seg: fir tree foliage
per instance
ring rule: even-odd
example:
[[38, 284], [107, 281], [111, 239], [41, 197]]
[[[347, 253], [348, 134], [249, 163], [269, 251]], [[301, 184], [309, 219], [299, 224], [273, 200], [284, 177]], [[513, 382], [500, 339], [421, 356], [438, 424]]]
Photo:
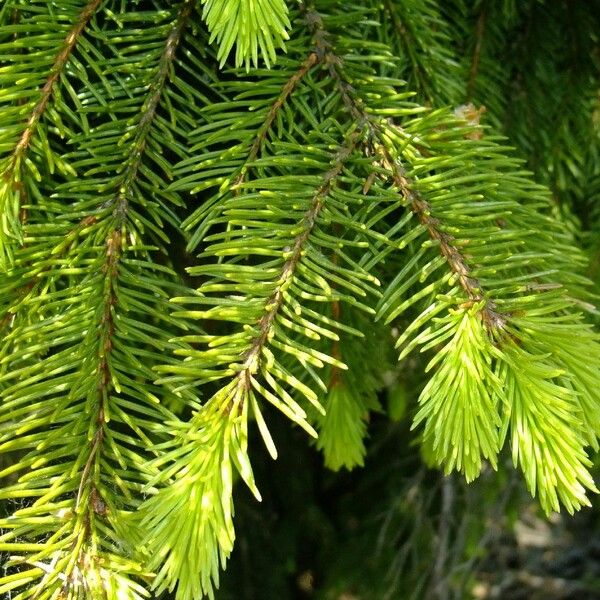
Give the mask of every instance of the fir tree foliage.
[[[16, 600], [84, 599], [137, 600], [170, 591], [177, 600], [212, 599], [235, 542], [232, 491], [238, 478], [260, 499], [248, 450], [249, 428], [256, 428], [273, 459], [279, 453], [268, 422], [274, 408], [308, 434], [332, 470], [364, 465], [369, 412], [381, 411], [377, 393], [383, 386], [393, 344], [401, 361], [423, 354], [426, 378], [412, 422], [429, 457], [447, 473], [457, 470], [470, 482], [507, 447], [544, 511], [580, 509], [597, 490], [589, 470], [600, 432], [600, 348], [584, 254], [554, 203], [565, 177], [550, 190], [537, 182], [498, 131], [508, 108], [496, 91], [508, 81], [507, 71], [487, 53], [521, 15], [513, 2], [440, 5], [429, 0], [389, 0], [356, 4], [330, 0], [290, 6], [279, 0], [88, 1], [6, 0], [0, 10], [0, 450], [10, 458], [0, 464], [5, 482], [0, 499], [12, 508], [1, 520], [0, 550], [9, 556], [0, 591]], [[494, 129], [479, 124], [484, 109], [463, 103], [482, 95]], [[462, 54], [458, 23], [469, 31]], [[579, 182], [584, 158], [569, 171]]]

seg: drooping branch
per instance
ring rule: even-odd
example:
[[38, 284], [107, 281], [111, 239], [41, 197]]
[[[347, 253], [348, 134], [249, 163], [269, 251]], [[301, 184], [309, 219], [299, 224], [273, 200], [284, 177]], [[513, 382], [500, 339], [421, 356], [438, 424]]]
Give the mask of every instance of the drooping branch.
[[113, 385], [111, 381], [110, 356], [113, 348], [113, 338], [115, 333], [114, 308], [117, 302], [116, 284], [118, 277], [118, 265], [122, 250], [121, 232], [116, 229], [107, 241], [104, 267], [103, 294], [103, 307], [98, 336], [96, 383], [97, 400], [92, 415], [94, 432], [90, 442], [86, 461], [81, 475], [75, 503], [75, 510], [78, 520], [76, 527], [77, 534], [72, 545], [73, 558], [64, 573], [68, 586], [77, 586], [74, 576], [75, 569], [84, 567], [89, 559], [96, 560], [88, 546], [94, 518], [106, 516], [107, 506], [98, 487], [98, 469], [101, 459], [102, 448], [105, 438], [109, 412], [108, 401]]
[[98, 336], [97, 397], [96, 415], [95, 419], [96, 429], [90, 445], [90, 451], [82, 475], [76, 501], [76, 508], [79, 506], [84, 488], [90, 483], [90, 475], [94, 462], [97, 461], [104, 437], [104, 431], [107, 410], [106, 401], [111, 391], [110, 356], [113, 346], [113, 337], [115, 332], [114, 313], [113, 309], [117, 302], [116, 283], [118, 276], [118, 265], [122, 250], [122, 239], [120, 231], [114, 230], [107, 240], [106, 247], [105, 263], [103, 268], [104, 274], [104, 287], [103, 307]]
[[[487, 298], [478, 280], [472, 276], [467, 260], [454, 243], [453, 237], [444, 231], [439, 220], [431, 214], [430, 205], [414, 189], [401, 167], [391, 155], [384, 141], [384, 124], [365, 110], [363, 101], [344, 77], [342, 58], [337, 55], [328, 41], [322, 18], [314, 9], [307, 9], [307, 18], [314, 28], [321, 33], [325, 50], [323, 60], [327, 67], [328, 74], [337, 86], [344, 107], [351, 116], [359, 129], [365, 128], [367, 133], [363, 144], [376, 144], [378, 153], [382, 154], [382, 162], [390, 174], [395, 188], [400, 192], [419, 221], [426, 229], [431, 240], [438, 242], [440, 251], [471, 304], [486, 301], [480, 313], [489, 332], [504, 327], [505, 319], [496, 309], [493, 300]], [[372, 153], [373, 148], [364, 148]]]
[[[170, 72], [181, 37], [195, 4], [194, 0], [187, 0], [183, 5], [165, 43], [157, 71], [142, 109], [143, 115], [139, 123], [125, 170], [112, 203], [114, 220], [110, 224], [105, 246], [104, 263], [102, 267], [103, 277], [103, 290], [102, 305], [98, 325], [96, 356], [96, 401], [92, 418], [94, 432], [90, 441], [86, 460], [81, 476], [75, 503], [75, 509], [80, 519], [77, 536], [73, 543], [73, 550], [78, 553], [77, 561], [70, 563], [71, 571], [86, 559], [89, 552], [88, 544], [94, 518], [105, 515], [107, 508], [97, 484], [98, 467], [102, 459], [102, 448], [105, 441], [109, 410], [108, 401], [114, 390], [110, 366], [116, 331], [115, 317], [118, 300], [117, 286], [119, 278], [119, 264], [124, 251], [123, 243], [125, 223], [131, 190], [140, 169], [148, 135]], [[67, 572], [66, 576], [71, 578], [71, 572]], [[91, 215], [87, 220], [97, 218]]]
[[114, 321], [114, 307], [117, 303], [116, 284], [118, 277], [118, 266], [122, 253], [122, 233], [121, 229], [128, 207], [128, 197], [140, 167], [148, 133], [161, 98], [181, 36], [195, 4], [195, 0], [186, 0], [172, 29], [167, 38], [156, 76], [150, 88], [150, 92], [142, 109], [144, 114], [138, 125], [138, 130], [132, 146], [131, 155], [118, 194], [115, 198], [114, 214], [118, 216], [106, 240], [106, 251], [103, 269], [105, 275], [104, 292], [104, 301], [100, 327], [98, 350], [98, 371], [99, 375], [98, 392], [97, 428], [78, 494], [79, 502], [82, 488], [86, 483], [86, 475], [90, 470], [87, 464], [98, 459], [99, 450], [103, 437], [102, 429], [105, 422], [105, 411], [104, 402], [109, 393], [111, 384], [109, 357], [113, 346], [112, 339], [115, 332]]

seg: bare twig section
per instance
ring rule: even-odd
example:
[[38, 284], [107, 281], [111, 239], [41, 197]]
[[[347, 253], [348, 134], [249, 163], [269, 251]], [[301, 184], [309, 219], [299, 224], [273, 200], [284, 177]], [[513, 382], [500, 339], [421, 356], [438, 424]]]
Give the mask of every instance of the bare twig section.
[[486, 7], [484, 5], [480, 12], [476, 25], [476, 30], [475, 32], [476, 38], [472, 61], [469, 76], [466, 95], [467, 102], [470, 101], [473, 95], [479, 68], [480, 59], [487, 17]]
[[261, 354], [271, 335], [275, 320], [284, 300], [284, 293], [291, 283], [297, 265], [301, 259], [303, 249], [317, 221], [318, 216], [335, 179], [341, 174], [345, 164], [358, 144], [358, 136], [355, 130], [349, 137], [347, 144], [338, 153], [332, 167], [324, 176], [322, 184], [314, 193], [310, 206], [303, 218], [304, 229], [295, 239], [289, 257], [283, 265], [277, 288], [265, 303], [265, 313], [258, 323], [258, 334], [254, 337], [251, 347], [245, 355], [243, 364], [238, 376], [238, 385], [244, 390], [250, 389], [251, 383], [250, 378], [259, 368]]

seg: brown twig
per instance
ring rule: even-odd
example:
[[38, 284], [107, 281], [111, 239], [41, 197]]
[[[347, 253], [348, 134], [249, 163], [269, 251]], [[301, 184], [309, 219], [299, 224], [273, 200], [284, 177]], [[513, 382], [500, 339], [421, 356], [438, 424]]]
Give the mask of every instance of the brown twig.
[[477, 20], [475, 33], [476, 39], [467, 87], [466, 98], [468, 103], [470, 101], [473, 95], [479, 68], [480, 59], [487, 17], [487, 13], [485, 5], [484, 5]]
[[453, 237], [442, 230], [440, 221], [433, 216], [429, 204], [414, 191], [399, 165], [395, 162], [387, 149], [382, 146], [386, 166], [391, 172], [394, 185], [406, 200], [419, 221], [426, 229], [431, 239], [438, 242], [440, 250], [451, 270], [456, 276], [459, 284], [467, 296], [470, 303], [474, 304], [484, 301], [484, 305], [480, 312], [481, 318], [489, 331], [503, 328], [505, 321], [505, 317], [495, 310], [495, 305], [492, 300], [486, 299], [481, 285], [477, 279], [472, 276], [470, 268], [465, 258], [455, 245]]
[[33, 109], [26, 126], [13, 152], [11, 170], [15, 168], [17, 162], [26, 151], [39, 121], [45, 110], [52, 96], [54, 86], [64, 69], [84, 29], [100, 5], [103, 0], [91, 0], [79, 15], [75, 25], [65, 38], [63, 47], [54, 60], [49, 76], [41, 90], [41, 97]]
[[122, 184], [119, 187], [119, 192], [113, 200], [114, 214], [120, 216], [121, 223], [127, 211], [129, 194], [139, 171], [146, 146], [148, 135], [159, 105], [165, 85], [169, 77], [177, 48], [181, 40], [182, 35], [196, 3], [195, 0], [187, 0], [180, 11], [178, 17], [167, 38], [164, 49], [159, 60], [159, 67], [155, 78], [150, 87], [150, 92], [141, 110], [142, 116], [137, 126], [137, 133], [133, 144]]
[[358, 139], [355, 131], [350, 136], [348, 142], [338, 153], [332, 167], [325, 175], [322, 183], [313, 196], [310, 207], [305, 214], [303, 220], [305, 228], [295, 239], [290, 255], [283, 267], [276, 290], [272, 294], [264, 304], [270, 308], [260, 320], [258, 324], [259, 332], [253, 339], [251, 346], [243, 360], [243, 366], [238, 375], [239, 386], [246, 391], [251, 387], [250, 377], [258, 370], [261, 353], [271, 334], [276, 317], [283, 303], [285, 289], [287, 288], [294, 274], [297, 265], [300, 260], [305, 245], [315, 225], [321, 209], [334, 181], [340, 174], [346, 162], [356, 147]]
[[311, 51], [299, 68], [287, 81], [278, 97], [272, 105], [253, 142], [246, 160], [243, 165], [239, 174], [234, 181], [234, 187], [240, 185], [244, 180], [248, 171], [248, 165], [256, 159], [271, 127], [279, 112], [302, 80], [312, 67], [319, 62], [319, 57], [315, 51]]

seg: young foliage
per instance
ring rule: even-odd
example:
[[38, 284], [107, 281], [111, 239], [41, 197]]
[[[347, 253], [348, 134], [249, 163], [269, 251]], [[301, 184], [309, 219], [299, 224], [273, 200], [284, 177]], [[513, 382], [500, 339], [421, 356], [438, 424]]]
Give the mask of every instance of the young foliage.
[[276, 59], [276, 46], [280, 49], [285, 49], [284, 43], [289, 37], [287, 31], [290, 27], [287, 4], [282, 0], [201, 0], [203, 7], [202, 15], [211, 35], [209, 43], [216, 39], [218, 46], [217, 57], [222, 67], [235, 44], [235, 64], [239, 67], [244, 63], [248, 71], [251, 62], [257, 68], [260, 55], [268, 68]]
[[341, 340], [334, 340], [332, 344], [332, 354], [345, 361], [349, 369], [345, 370], [333, 367], [328, 378], [328, 389], [323, 404], [325, 414], [316, 413], [315, 419], [319, 436], [316, 443], [317, 448], [322, 451], [325, 466], [335, 471], [345, 468], [350, 470], [358, 466], [364, 466], [364, 460], [367, 452], [366, 443], [368, 424], [371, 412], [381, 412], [381, 407], [378, 398], [378, 393], [383, 386], [386, 371], [390, 368], [391, 345], [392, 339], [385, 327], [377, 327], [369, 319], [349, 307], [333, 304], [333, 311], [336, 321], [351, 324], [358, 329], [354, 332], [342, 336]]

